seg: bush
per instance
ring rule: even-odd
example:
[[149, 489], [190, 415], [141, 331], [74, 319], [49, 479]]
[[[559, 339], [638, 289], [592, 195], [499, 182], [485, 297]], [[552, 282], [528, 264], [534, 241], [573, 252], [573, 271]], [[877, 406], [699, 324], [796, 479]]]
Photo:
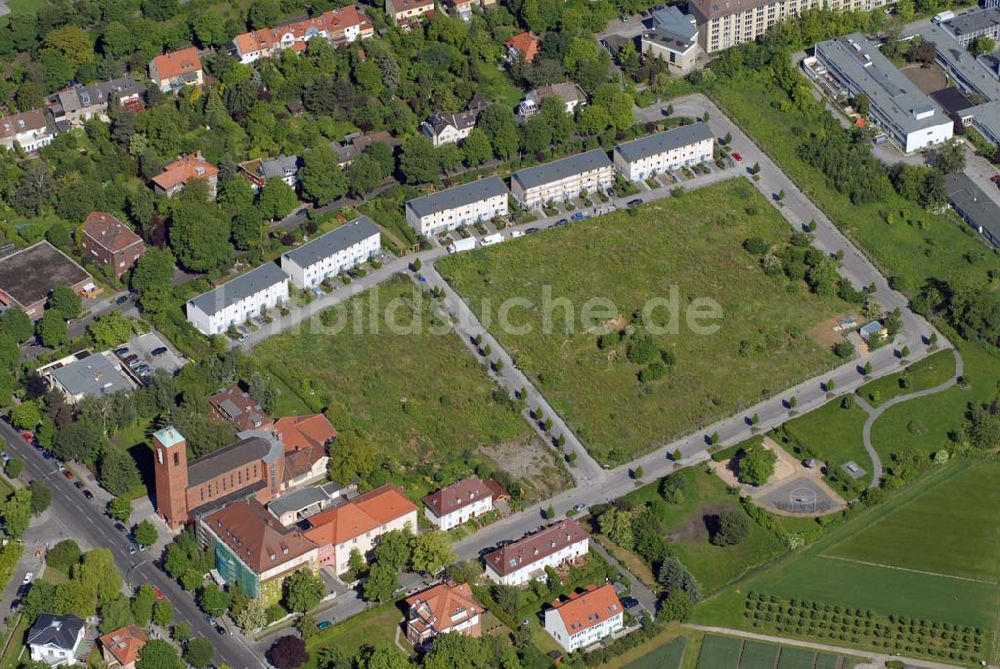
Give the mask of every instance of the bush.
[[744, 243], [744, 249], [751, 254], [762, 256], [768, 253], [771, 248], [771, 244], [764, 239], [756, 236], [747, 239]]
[[46, 563], [53, 568], [65, 573], [69, 573], [70, 569], [79, 562], [82, 556], [82, 551], [74, 540], [70, 539], [66, 539], [61, 541], [48, 550], [46, 557]]
[[741, 482], [751, 485], [758, 486], [763, 485], [774, 472], [777, 456], [773, 451], [760, 447], [755, 447], [748, 450], [739, 461], [738, 470], [738, 477]]
[[631, 336], [626, 354], [627, 359], [634, 364], [645, 365], [650, 363], [659, 355], [659, 350], [656, 343], [650, 335], [643, 333], [636, 333]]
[[23, 471], [25, 464], [22, 459], [14, 457], [7, 462], [5, 466], [5, 473], [10, 478], [17, 478]]
[[745, 513], [737, 510], [729, 509], [721, 512], [715, 516], [710, 539], [711, 543], [718, 546], [726, 546], [739, 544], [749, 535], [749, 519]]

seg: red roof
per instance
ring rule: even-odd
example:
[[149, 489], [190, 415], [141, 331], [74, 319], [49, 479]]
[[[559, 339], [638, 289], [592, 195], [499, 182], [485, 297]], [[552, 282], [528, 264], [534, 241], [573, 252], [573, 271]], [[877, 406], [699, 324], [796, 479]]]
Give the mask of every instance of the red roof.
[[148, 640], [147, 634], [140, 628], [133, 624], [118, 629], [100, 637], [101, 644], [123, 667], [135, 662], [138, 658], [139, 653]]
[[183, 156], [165, 165], [163, 172], [152, 179], [155, 184], [165, 191], [169, 190], [180, 184], [184, 184], [193, 179], [208, 179], [218, 174], [218, 169], [203, 159], [199, 154]]
[[526, 62], [532, 62], [536, 56], [540, 48], [541, 41], [539, 37], [532, 32], [528, 31], [514, 36], [504, 44], [509, 48], [517, 49], [522, 55]]
[[298, 450], [318, 448], [322, 449], [337, 436], [337, 432], [324, 414], [314, 414], [308, 416], [280, 418], [275, 425], [286, 452]]
[[288, 529], [280, 525], [268, 511], [256, 499], [231, 503], [205, 518], [203, 523], [248, 566], [259, 574], [288, 562], [315, 549], [316, 545], [297, 528]]
[[238, 433], [247, 430], [268, 430], [272, 427], [273, 421], [251, 397], [237, 386], [234, 386], [208, 397], [208, 401], [220, 416], [234, 425]]
[[577, 521], [568, 517], [534, 534], [529, 535], [514, 543], [489, 553], [484, 558], [487, 565], [500, 575], [506, 575], [529, 566], [566, 547], [588, 539], [589, 535]]
[[565, 600], [556, 600], [552, 605], [562, 620], [566, 630], [571, 636], [600, 624], [622, 613], [623, 608], [613, 587], [609, 584], [598, 587], [591, 585], [586, 592], [580, 594], [574, 593]]
[[390, 522], [416, 511], [416, 506], [406, 498], [394, 484], [385, 484], [344, 504], [312, 516], [309, 520], [310, 528], [305, 532], [306, 536], [319, 545], [338, 545], [362, 535]]
[[195, 46], [155, 57], [152, 61], [158, 75], [162, 79], [169, 79], [202, 70], [199, 54]]
[[441, 517], [461, 508], [471, 505], [484, 499], [492, 497], [493, 493], [488, 485], [476, 476], [472, 476], [440, 489], [428, 495], [423, 499], [424, 503], [437, 517]]
[[367, 23], [365, 15], [359, 11], [357, 5], [350, 5], [339, 9], [329, 11], [319, 16], [291, 23], [274, 28], [266, 28], [237, 35], [234, 40], [239, 53], [243, 54], [272, 49], [289, 35], [296, 43], [291, 46], [297, 50], [305, 49], [304, 42], [314, 34], [326, 31], [330, 40], [352, 27], [360, 25], [363, 32]]
[[88, 215], [83, 225], [84, 233], [107, 250], [114, 253], [125, 249], [142, 241], [140, 237], [111, 214], [95, 211]]
[[420, 628], [432, 628], [436, 634], [447, 633], [453, 626], [461, 624], [483, 612], [483, 607], [475, 598], [468, 584], [440, 583], [405, 599], [409, 609], [409, 622]]

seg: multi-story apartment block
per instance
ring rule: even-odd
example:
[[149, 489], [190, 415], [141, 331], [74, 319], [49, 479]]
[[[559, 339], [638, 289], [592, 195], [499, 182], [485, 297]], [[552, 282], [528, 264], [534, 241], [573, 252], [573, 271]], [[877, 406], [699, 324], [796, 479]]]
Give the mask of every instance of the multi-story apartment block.
[[176, 92], [188, 85], [199, 86], [204, 85], [204, 74], [198, 51], [194, 46], [177, 51], [154, 57], [149, 65], [149, 77], [164, 93]]
[[182, 191], [187, 184], [194, 180], [203, 180], [207, 182], [210, 198], [214, 199], [217, 191], [218, 175], [218, 169], [203, 158], [200, 153], [185, 155], [164, 165], [163, 171], [158, 175], [152, 178], [155, 193], [172, 197]]
[[479, 638], [481, 634], [481, 618], [485, 609], [476, 599], [467, 583], [458, 584], [447, 582], [438, 584], [406, 598], [407, 607], [406, 637], [416, 648], [442, 634], [455, 633]]
[[366, 261], [379, 251], [381, 244], [380, 229], [367, 216], [361, 216], [281, 256], [281, 267], [288, 275], [293, 283], [300, 288], [313, 288], [329, 277], [335, 276]]
[[575, 198], [585, 191], [590, 193], [611, 188], [614, 183], [614, 168], [606, 153], [600, 149], [595, 149], [534, 167], [521, 170], [511, 176], [511, 193], [522, 206], [529, 208], [539, 206], [550, 201], [562, 201]]
[[464, 523], [471, 519], [490, 512], [493, 508], [493, 491], [478, 476], [471, 476], [431, 493], [424, 498], [426, 520], [440, 530], [447, 531]]
[[242, 324], [250, 318], [258, 315], [264, 310], [273, 308], [287, 301], [289, 296], [288, 274], [275, 264], [268, 262], [188, 301], [186, 308], [187, 320], [203, 334], [210, 335], [222, 334], [231, 326]]
[[858, 33], [818, 43], [815, 48], [816, 65], [812, 68], [817, 76], [828, 75], [838, 82], [847, 94], [855, 98], [863, 93], [869, 100], [868, 120], [880, 127], [907, 153], [943, 143], [953, 136], [954, 124], [942, 109], [896, 68], [872, 42]]
[[688, 9], [696, 18], [699, 30], [699, 42], [706, 53], [711, 53], [757, 39], [776, 23], [786, 18], [799, 15], [806, 10], [823, 8], [835, 11], [867, 11], [889, 4], [889, 0], [689, 0]]
[[296, 527], [286, 528], [270, 515], [261, 503], [253, 499], [233, 502], [214, 512], [199, 519], [199, 530], [204, 540], [215, 552], [216, 571], [225, 583], [238, 585], [244, 594], [259, 601], [265, 608], [281, 600], [284, 579], [302, 568], [318, 572], [318, 546], [310, 540]]
[[426, 236], [442, 233], [460, 226], [488, 220], [496, 216], [505, 216], [508, 212], [508, 190], [502, 181], [496, 177], [487, 178], [407, 201], [405, 211], [407, 221], [415, 231]]
[[698, 30], [695, 17], [682, 12], [675, 6], [653, 11], [653, 29], [642, 34], [641, 41], [641, 52], [647, 56], [657, 58], [666, 63], [670, 71], [681, 76], [688, 74], [695, 66], [698, 54], [702, 52], [698, 43]]
[[1000, 41], [1000, 8], [991, 7], [980, 9], [976, 9], [960, 14], [954, 18], [940, 24], [963, 48], [967, 48], [980, 37], [988, 37], [995, 42]]
[[631, 181], [640, 181], [654, 175], [711, 160], [713, 158], [714, 138], [707, 125], [702, 122], [676, 128], [618, 145], [613, 153], [615, 170]]
[[554, 568], [567, 563], [574, 563], [589, 552], [589, 535], [578, 522], [571, 518], [567, 518], [533, 534], [528, 535], [514, 543], [486, 554], [484, 558], [486, 577], [500, 584], [518, 586], [528, 583], [533, 580], [545, 578], [545, 567]]
[[31, 154], [46, 146], [52, 142], [56, 134], [56, 128], [50, 122], [43, 110], [38, 109], [19, 113], [0, 118], [0, 145], [9, 150], [13, 150], [16, 144], [25, 152]]
[[261, 58], [267, 58], [286, 50], [303, 51], [311, 38], [320, 37], [335, 45], [352, 42], [358, 39], [365, 39], [373, 36], [373, 28], [366, 16], [358, 5], [349, 5], [339, 9], [335, 9], [309, 19], [292, 22], [275, 28], [265, 28], [240, 34], [232, 40], [237, 55], [243, 64], [249, 64]]
[[82, 242], [83, 253], [90, 255], [98, 264], [111, 267], [116, 277], [120, 277], [131, 268], [146, 250], [142, 238], [111, 214], [95, 211], [88, 215], [82, 226], [83, 237]]
[[588, 647], [623, 628], [624, 622], [622, 605], [613, 587], [609, 583], [599, 587], [592, 585], [583, 593], [573, 593], [566, 599], [553, 602], [552, 607], [546, 610], [544, 626], [546, 631], [568, 652]]
[[309, 517], [305, 535], [320, 547], [318, 557], [320, 566], [331, 566], [338, 576], [349, 570], [350, 554], [356, 550], [363, 558], [372, 550], [381, 536], [388, 532], [408, 528], [415, 532], [417, 528], [417, 507], [405, 497], [394, 484], [386, 484], [357, 497], [345, 503]]

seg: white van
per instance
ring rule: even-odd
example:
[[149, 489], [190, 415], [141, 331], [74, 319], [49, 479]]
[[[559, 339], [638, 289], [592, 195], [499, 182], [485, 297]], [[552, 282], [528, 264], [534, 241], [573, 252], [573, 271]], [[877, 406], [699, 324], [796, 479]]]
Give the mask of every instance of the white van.
[[495, 233], [484, 237], [480, 240], [480, 247], [485, 247], [500, 243], [504, 241], [503, 236], [499, 233]]

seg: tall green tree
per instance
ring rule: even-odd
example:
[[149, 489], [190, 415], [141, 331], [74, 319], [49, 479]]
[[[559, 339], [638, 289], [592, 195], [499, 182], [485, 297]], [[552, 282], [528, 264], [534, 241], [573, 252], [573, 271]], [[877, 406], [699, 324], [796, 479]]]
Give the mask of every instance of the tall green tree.
[[303, 165], [300, 171], [300, 176], [303, 194], [317, 205], [326, 205], [343, 196], [347, 190], [347, 185], [343, 172], [339, 166], [339, 155], [325, 143], [306, 150], [303, 155]]

